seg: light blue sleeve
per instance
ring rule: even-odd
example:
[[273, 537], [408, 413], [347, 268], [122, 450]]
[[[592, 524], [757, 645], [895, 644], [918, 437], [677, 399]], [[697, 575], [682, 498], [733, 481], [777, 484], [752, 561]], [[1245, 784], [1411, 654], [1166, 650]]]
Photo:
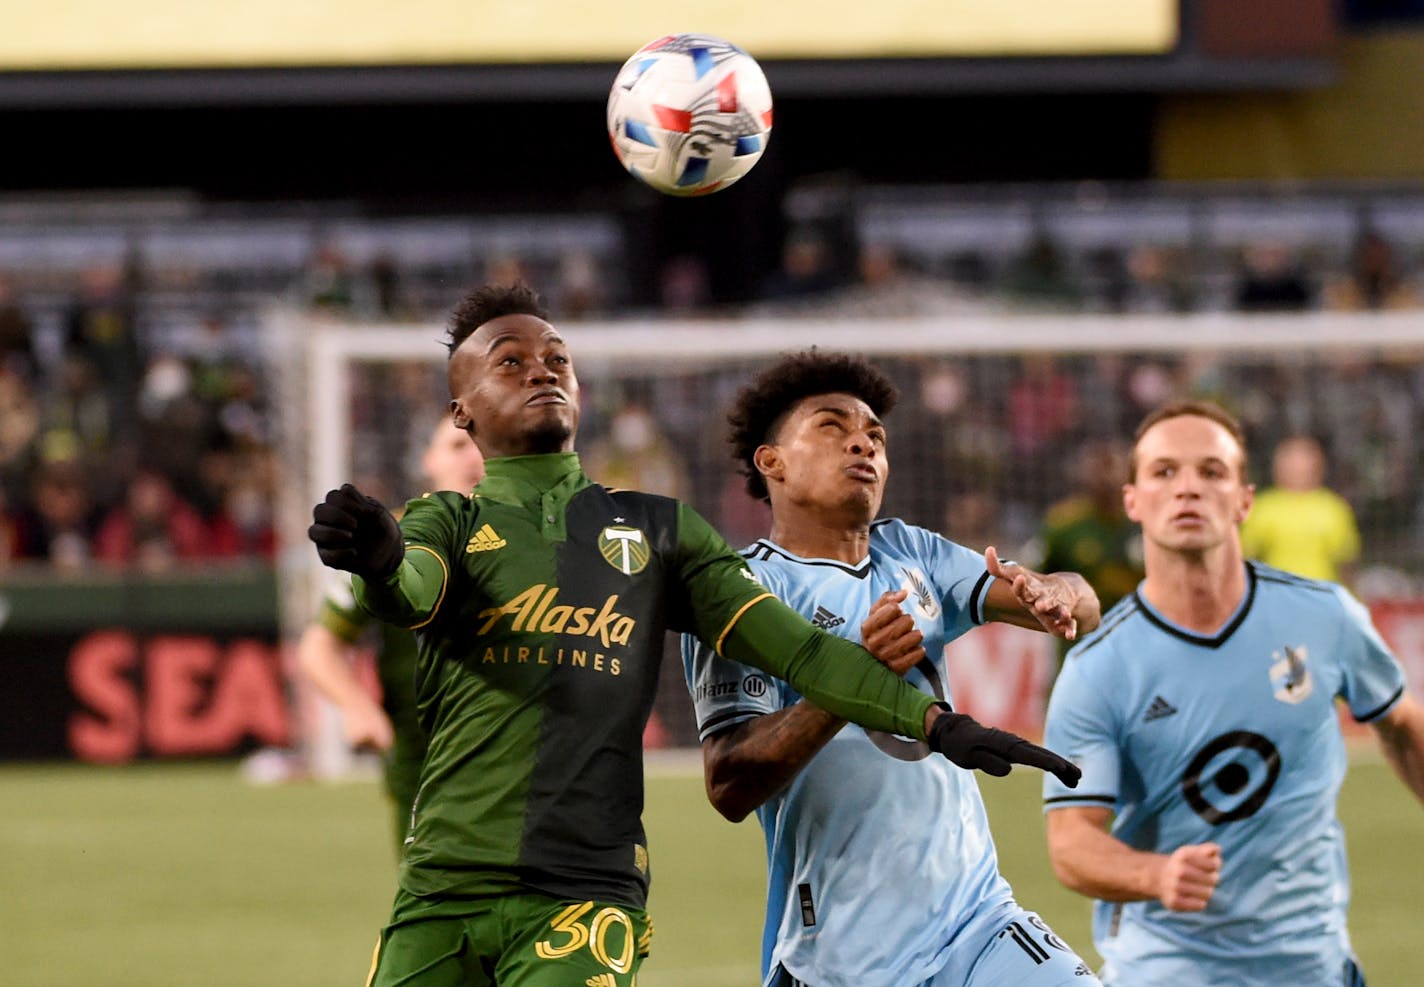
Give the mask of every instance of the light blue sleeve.
[[1402, 667], [1374, 626], [1367, 608], [1343, 587], [1336, 587], [1335, 591], [1342, 607], [1345, 626], [1341, 636], [1339, 658], [1343, 673], [1341, 695], [1357, 722], [1369, 722], [1387, 713], [1403, 697], [1405, 682]]
[[693, 700], [700, 741], [731, 726], [780, 709], [782, 705], [781, 683], [761, 670], [719, 656], [694, 635], [684, 634], [680, 641], [686, 681]]
[[1118, 719], [1105, 701], [1109, 691], [1096, 682], [1085, 662], [1070, 652], [1052, 690], [1046, 714], [1044, 745], [1075, 763], [1083, 773], [1077, 789], [1066, 788], [1052, 773], [1045, 773], [1043, 791], [1045, 809], [1079, 806], [1115, 808], [1120, 791], [1121, 760]]
[[984, 623], [984, 598], [993, 579], [986, 570], [983, 555], [925, 529], [910, 529], [919, 537], [921, 554], [926, 560], [930, 570], [929, 574], [937, 590], [944, 615], [945, 640], [949, 641]]

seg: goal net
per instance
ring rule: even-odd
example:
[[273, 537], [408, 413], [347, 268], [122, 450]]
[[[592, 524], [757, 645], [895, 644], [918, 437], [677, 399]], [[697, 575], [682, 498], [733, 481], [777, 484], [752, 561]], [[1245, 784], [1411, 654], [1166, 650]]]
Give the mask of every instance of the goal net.
[[[1272, 447], [1285, 435], [1306, 432], [1321, 440], [1329, 457], [1328, 484], [1355, 507], [1364, 541], [1357, 589], [1378, 594], [1408, 592], [1424, 560], [1419, 411], [1424, 384], [1424, 320], [1417, 314], [1318, 314], [1283, 316], [1049, 316], [986, 314], [844, 321], [761, 317], [732, 321], [563, 323], [584, 393], [578, 444], [586, 472], [596, 481], [679, 496], [700, 511], [737, 546], [766, 533], [767, 510], [749, 498], [726, 450], [724, 414], [737, 389], [778, 354], [812, 348], [864, 354], [883, 368], [901, 391], [900, 403], [887, 420], [892, 471], [883, 512], [938, 531], [977, 550], [993, 543], [1004, 554], [1031, 562], [1047, 508], [1091, 480], [1092, 450], [1123, 445], [1144, 412], [1171, 397], [1210, 396], [1233, 410], [1247, 426], [1252, 477], [1259, 486], [1268, 483]], [[284, 549], [280, 562], [283, 631], [292, 641], [316, 611], [324, 576], [305, 535], [312, 505], [331, 487], [350, 480], [393, 507], [423, 489], [416, 468], [429, 429], [448, 403], [442, 326], [431, 325], [350, 326], [282, 310], [267, 318], [265, 338], [276, 390], [277, 430], [285, 472], [279, 513]], [[696, 744], [694, 728], [675, 648], [669, 646], [656, 712], [657, 743]]]

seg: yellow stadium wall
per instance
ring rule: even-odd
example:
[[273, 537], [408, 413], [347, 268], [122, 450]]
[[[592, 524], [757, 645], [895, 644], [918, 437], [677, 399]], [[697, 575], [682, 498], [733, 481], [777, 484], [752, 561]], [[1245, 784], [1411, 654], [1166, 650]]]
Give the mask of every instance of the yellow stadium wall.
[[1338, 83], [1324, 89], [1303, 92], [1174, 96], [1163, 100], [1155, 139], [1156, 175], [1169, 180], [1269, 179], [1424, 179], [1424, 31], [1372, 33], [1345, 39], [1338, 54]]

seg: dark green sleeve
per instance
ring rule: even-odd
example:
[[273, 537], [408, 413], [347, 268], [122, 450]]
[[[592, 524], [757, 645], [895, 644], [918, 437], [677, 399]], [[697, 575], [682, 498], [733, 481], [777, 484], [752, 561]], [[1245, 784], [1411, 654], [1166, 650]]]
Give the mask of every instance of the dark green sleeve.
[[449, 498], [465, 499], [458, 494], [437, 493], [409, 502], [400, 523], [406, 548], [402, 565], [382, 583], [373, 583], [358, 576], [353, 577], [352, 582], [357, 602], [369, 613], [385, 622], [412, 629], [424, 626], [434, 618], [444, 600], [450, 581], [450, 546], [457, 541], [459, 519], [455, 504]]
[[924, 717], [935, 698], [906, 683], [859, 646], [822, 631], [767, 592], [757, 581], [746, 564], [697, 513], [682, 504], [680, 512], [678, 561], [691, 625], [674, 628], [691, 631], [720, 655], [764, 670], [790, 683], [798, 692], [820, 708], [865, 727], [924, 740]]

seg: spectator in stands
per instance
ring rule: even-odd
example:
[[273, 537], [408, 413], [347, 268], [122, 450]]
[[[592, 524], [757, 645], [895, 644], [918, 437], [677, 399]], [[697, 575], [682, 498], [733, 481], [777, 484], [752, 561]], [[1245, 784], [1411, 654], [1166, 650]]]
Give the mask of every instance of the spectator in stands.
[[584, 250], [575, 250], [564, 254], [560, 259], [556, 286], [557, 308], [564, 313], [567, 320], [589, 319], [605, 313], [608, 305], [607, 280], [600, 270], [597, 260], [591, 252]]
[[212, 556], [212, 546], [208, 528], [195, 506], [178, 496], [168, 476], [148, 465], [141, 465], [129, 482], [124, 500], [105, 515], [95, 539], [95, 557], [103, 562], [118, 565], [132, 565], [146, 572], [165, 571], [177, 563], [201, 560]]
[[[1126, 516], [1120, 492], [1129, 475], [1127, 451], [1115, 440], [1101, 439], [1087, 442], [1080, 448], [1073, 467], [1075, 491], [1048, 507], [1036, 541], [1037, 551], [1029, 564], [1041, 571], [1074, 571], [1083, 576], [1098, 595], [1104, 612], [1135, 589], [1144, 575], [1142, 542], [1139, 527]], [[1068, 648], [1059, 647], [1060, 660]]]
[[273, 476], [275, 469], [271, 453], [266, 451], [251, 451], [238, 456], [229, 481], [222, 489], [221, 500], [210, 521], [213, 554], [217, 557], [274, 560], [276, 552], [276, 538], [274, 516], [275, 493]]
[[81, 572], [91, 560], [96, 515], [89, 478], [77, 454], [77, 445], [71, 436], [66, 442], [60, 435], [51, 435], [48, 453], [32, 478], [29, 501], [17, 514], [19, 557], [46, 561], [60, 571]]
[[0, 372], [6, 369], [31, 382], [37, 381], [40, 371], [39, 357], [36, 348], [33, 322], [28, 314], [15, 298], [12, 284], [8, 277], [0, 273]]
[[21, 534], [20, 519], [10, 508], [8, 495], [3, 485], [0, 485], [0, 572], [2, 572], [21, 556]]
[[19, 474], [31, 468], [35, 442], [39, 436], [40, 424], [39, 406], [29, 379], [9, 364], [0, 363], [0, 484], [17, 479]]
[[681, 458], [648, 408], [641, 401], [631, 400], [624, 403], [611, 418], [607, 432], [592, 443], [583, 458], [586, 473], [597, 482], [609, 487], [634, 490], [685, 499], [689, 492], [686, 469]]
[[344, 253], [336, 243], [324, 242], [317, 247], [308, 262], [301, 281], [302, 301], [314, 311], [345, 314], [351, 312], [357, 303], [357, 280]]
[[665, 261], [659, 270], [658, 279], [659, 300], [664, 313], [670, 315], [694, 315], [705, 311], [711, 304], [710, 276], [705, 261], [696, 255], [685, 254], [672, 257]]
[[106, 403], [109, 430], [117, 438], [128, 437], [136, 423], [136, 397], [146, 360], [135, 320], [132, 272], [117, 260], [95, 264], [83, 272], [80, 292], [64, 317], [64, 352], [69, 359], [82, 361], [89, 366]]
[[1349, 569], [1360, 553], [1360, 537], [1353, 510], [1346, 500], [1325, 486], [1326, 457], [1319, 441], [1308, 435], [1291, 435], [1276, 445], [1271, 464], [1272, 485], [1256, 495], [1252, 510], [1240, 527], [1243, 554], [1279, 569], [1315, 579], [1348, 583]]
[[1071, 276], [1058, 243], [1046, 233], [1038, 233], [1029, 243], [1022, 254], [1012, 260], [1005, 274], [1003, 289], [1010, 299], [1025, 305], [1064, 309], [1076, 309], [1082, 304], [1082, 289]]
[[1138, 313], [1178, 313], [1192, 311], [1195, 306], [1195, 297], [1189, 280], [1182, 275], [1180, 256], [1156, 244], [1140, 244], [1131, 248], [1126, 259], [1126, 277], [1119, 311]]
[[1012, 384], [1008, 397], [1011, 434], [1015, 453], [1024, 458], [1034, 458], [1057, 439], [1075, 427], [1078, 415], [1077, 383], [1074, 378], [1061, 367], [1053, 354], [1035, 353], [1023, 357], [1021, 374]]
[[1245, 312], [1301, 311], [1310, 308], [1314, 302], [1314, 291], [1309, 277], [1285, 245], [1271, 241], [1264, 241], [1247, 247], [1242, 256], [1242, 266], [1235, 290], [1235, 308]]
[[1325, 306], [1333, 310], [1350, 311], [1400, 309], [1418, 307], [1421, 302], [1420, 295], [1401, 277], [1391, 243], [1378, 232], [1366, 229], [1358, 239], [1353, 250], [1350, 272], [1326, 285]]
[[761, 297], [768, 302], [781, 302], [806, 299], [824, 295], [841, 286], [841, 281], [835, 268], [832, 248], [825, 234], [810, 225], [791, 230], [783, 246], [780, 264], [762, 286]]

